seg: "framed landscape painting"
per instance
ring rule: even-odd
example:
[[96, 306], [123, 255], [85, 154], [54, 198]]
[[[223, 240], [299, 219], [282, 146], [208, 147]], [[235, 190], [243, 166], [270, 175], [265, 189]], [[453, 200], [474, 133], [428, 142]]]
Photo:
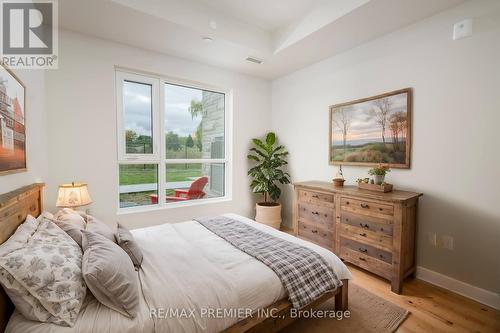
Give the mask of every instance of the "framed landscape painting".
[[0, 175], [11, 173], [26, 171], [26, 140], [25, 117], [25, 87], [21, 82], [11, 71], [0, 65]]
[[331, 165], [350, 165], [371, 166], [381, 164], [394, 168], [410, 168], [412, 93], [411, 87], [383, 94], [345, 103], [330, 106], [330, 125], [329, 160]]

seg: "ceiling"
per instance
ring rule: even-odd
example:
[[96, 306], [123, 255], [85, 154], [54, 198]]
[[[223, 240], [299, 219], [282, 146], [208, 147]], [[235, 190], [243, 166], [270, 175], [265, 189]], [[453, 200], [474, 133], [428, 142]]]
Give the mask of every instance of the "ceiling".
[[[279, 77], [326, 58], [340, 53], [459, 4], [465, 0], [269, 0], [69, 0], [59, 1], [59, 25], [65, 29], [137, 47], [183, 58], [243, 73], [270, 79]], [[260, 65], [246, 61], [248, 55], [264, 61]], [[212, 42], [205, 42], [202, 37], [210, 37]]]
[[264, 30], [271, 32], [290, 24], [299, 19], [321, 1], [317, 0], [228, 0], [199, 0], [202, 2], [226, 14], [249, 24], [254, 25]]

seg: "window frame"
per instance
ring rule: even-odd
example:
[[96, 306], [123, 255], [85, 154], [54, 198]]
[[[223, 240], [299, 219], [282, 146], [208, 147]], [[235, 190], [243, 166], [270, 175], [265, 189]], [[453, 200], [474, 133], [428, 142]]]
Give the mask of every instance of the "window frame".
[[[117, 142], [118, 146], [117, 169], [117, 207], [119, 215], [138, 212], [143, 212], [223, 202], [232, 200], [232, 108], [233, 90], [201, 83], [148, 73], [144, 73], [123, 68], [115, 67], [116, 104], [117, 120]], [[166, 115], [165, 102], [165, 84], [176, 85], [224, 94], [224, 159], [166, 159], [165, 130], [165, 119]], [[221, 197], [166, 203], [166, 164], [184, 164], [186, 163], [220, 163], [224, 165], [224, 195]], [[153, 154], [126, 154], [124, 127], [123, 89], [123, 81], [152, 84], [152, 106]], [[156, 164], [158, 172], [158, 204], [120, 208], [120, 175], [119, 168], [120, 164]]]
[[[121, 161], [139, 161], [152, 162], [160, 159], [159, 142], [160, 135], [159, 116], [161, 115], [160, 106], [160, 81], [154, 78], [131, 73], [116, 71], [116, 93], [118, 132], [117, 131], [118, 141], [118, 159]], [[142, 84], [151, 85], [151, 125], [153, 145], [153, 154], [130, 154], [126, 152], [126, 145], [124, 131], [125, 118], [123, 106], [123, 83], [126, 81]]]

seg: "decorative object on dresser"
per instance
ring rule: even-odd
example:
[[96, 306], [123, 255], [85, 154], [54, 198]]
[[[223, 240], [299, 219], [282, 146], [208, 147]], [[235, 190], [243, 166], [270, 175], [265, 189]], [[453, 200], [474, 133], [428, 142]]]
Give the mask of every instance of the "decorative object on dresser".
[[290, 175], [281, 169], [287, 164], [286, 158], [288, 154], [283, 145], [277, 145], [277, 139], [275, 133], [271, 132], [266, 135], [265, 141], [256, 138], [252, 139], [254, 145], [247, 156], [248, 159], [257, 163], [247, 173], [252, 179], [250, 186], [253, 192], [264, 195], [264, 201], [256, 203], [256, 221], [270, 226], [279, 230], [281, 223], [281, 204], [277, 202], [281, 194], [281, 190], [277, 184], [290, 184]]
[[374, 182], [376, 185], [380, 185], [384, 183], [385, 181], [385, 177], [388, 172], [390, 172], [390, 168], [382, 165], [381, 165], [374, 167], [368, 171], [369, 175], [375, 176], [374, 177]]
[[388, 172], [390, 172], [389, 168], [385, 166], [380, 165], [373, 168], [368, 171], [370, 175], [374, 176], [374, 179], [365, 178], [357, 180], [358, 188], [372, 191], [383, 192], [385, 193], [393, 190], [393, 185], [385, 182], [385, 177]]
[[27, 170], [26, 161], [26, 135], [25, 112], [25, 86], [9, 69], [0, 64], [0, 175], [13, 173], [22, 172]]
[[318, 181], [294, 183], [295, 192], [293, 228], [296, 235], [331, 250], [342, 259], [387, 279], [391, 281], [391, 290], [396, 293], [401, 293], [403, 280], [410, 275], [414, 276], [416, 267], [415, 256], [415, 242], [418, 200], [422, 193], [417, 193], [397, 190], [387, 193], [371, 192], [353, 186], [337, 187], [330, 183]]
[[75, 208], [91, 204], [92, 200], [88, 191], [87, 183], [76, 183], [72, 182], [71, 184], [63, 184], [59, 185], [58, 197], [56, 204], [57, 207], [66, 208]]
[[411, 87], [383, 94], [340, 104], [330, 106], [330, 121], [329, 158], [330, 164], [356, 165], [369, 166], [383, 163], [395, 168], [410, 168], [411, 132], [412, 94]]
[[344, 185], [345, 180], [343, 176], [342, 165], [339, 166], [339, 170], [338, 172], [333, 180], [333, 184], [336, 186], [341, 187]]

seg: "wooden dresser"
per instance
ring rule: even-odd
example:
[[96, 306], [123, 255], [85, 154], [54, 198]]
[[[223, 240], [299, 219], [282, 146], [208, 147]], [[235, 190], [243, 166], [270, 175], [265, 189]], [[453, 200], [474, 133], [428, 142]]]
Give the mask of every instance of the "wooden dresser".
[[381, 193], [359, 189], [355, 186], [334, 187], [332, 183], [316, 181], [295, 183], [294, 217], [293, 226], [295, 235], [329, 249], [338, 255], [342, 259], [387, 279], [391, 281], [391, 290], [396, 293], [401, 293], [403, 280], [408, 276], [415, 274], [415, 241], [418, 198], [423, 194], [398, 190], [387, 193]]

